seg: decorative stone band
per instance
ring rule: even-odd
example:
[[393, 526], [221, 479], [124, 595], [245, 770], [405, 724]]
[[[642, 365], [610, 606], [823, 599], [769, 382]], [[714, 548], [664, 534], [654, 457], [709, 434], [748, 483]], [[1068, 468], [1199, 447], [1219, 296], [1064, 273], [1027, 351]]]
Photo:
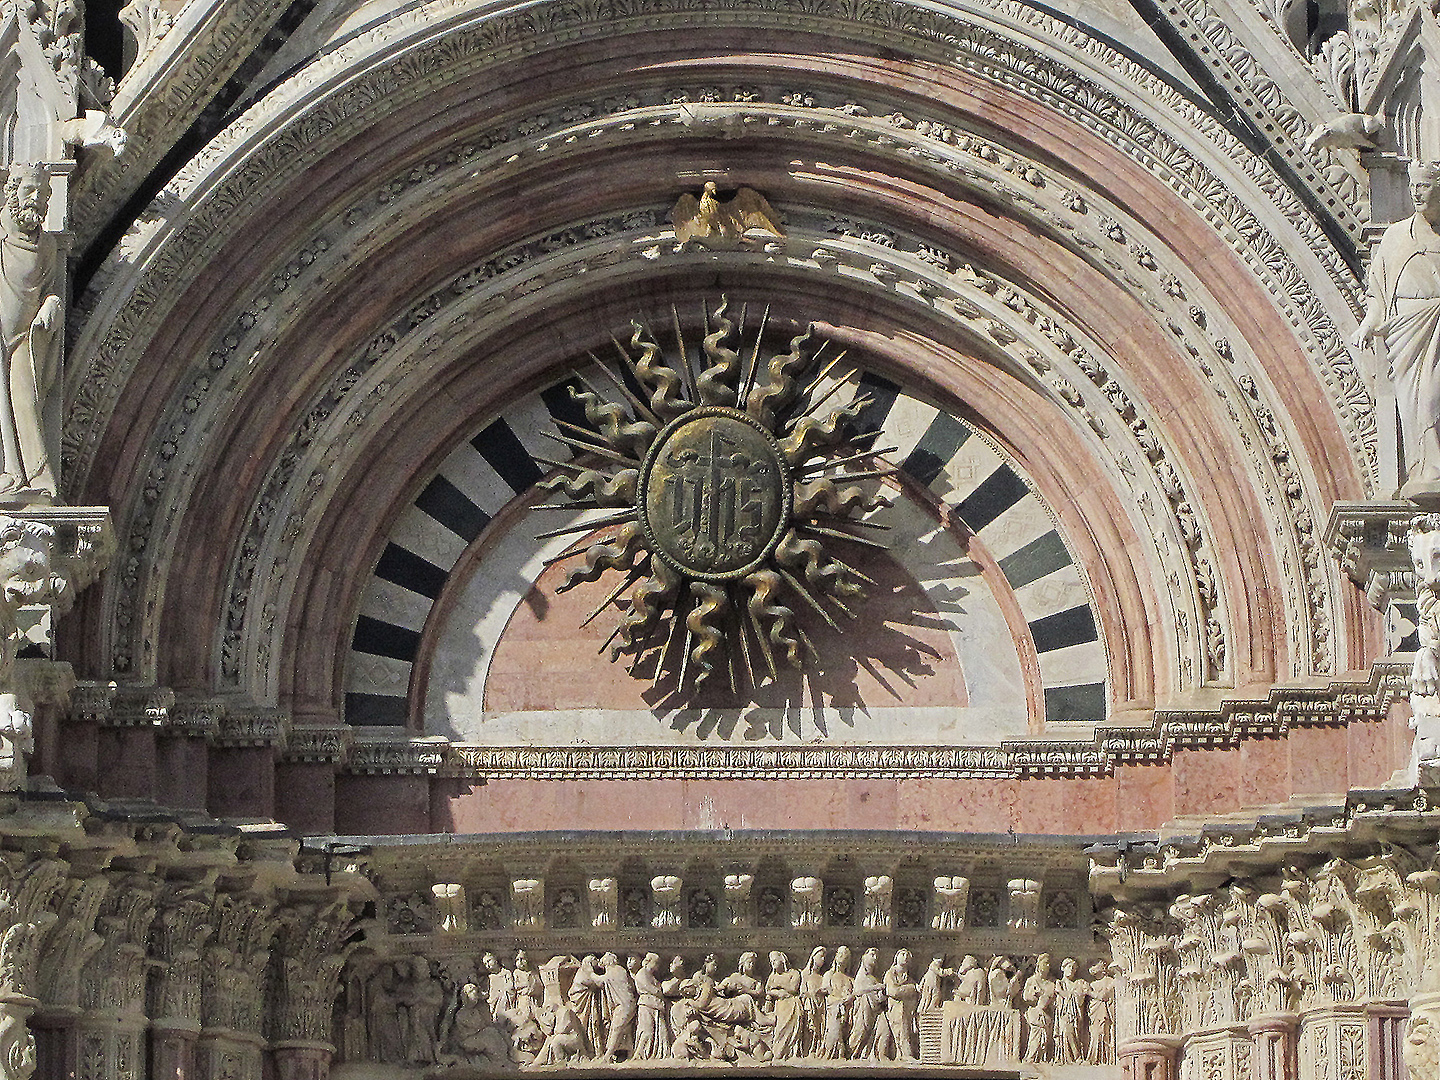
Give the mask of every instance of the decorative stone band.
[[1013, 740], [996, 747], [905, 746], [899, 747], [832, 746], [744, 747], [587, 747], [583, 746], [487, 747], [451, 742], [440, 737], [412, 738], [385, 729], [359, 728], [344, 767], [355, 773], [423, 773], [476, 778], [579, 779], [754, 777], [781, 778], [928, 776], [939, 777], [1108, 776], [1118, 764], [1158, 764], [1168, 762], [1176, 749], [1236, 746], [1242, 739], [1275, 736], [1294, 728], [1380, 721], [1385, 715], [1401, 682], [1377, 672], [1368, 683], [1332, 683], [1328, 688], [1277, 688], [1264, 700], [1230, 701], [1216, 711], [1157, 712], [1153, 728], [1105, 728], [1082, 740]]
[[486, 1074], [521, 1067], [627, 1068], [668, 1062], [690, 1070], [810, 1062], [1002, 1067], [1022, 1063], [1076, 1066], [1076, 1075], [1113, 1062], [1115, 982], [1106, 959], [1061, 959], [1042, 953], [949, 956], [940, 946], [931, 961], [905, 947], [878, 949], [856, 939], [834, 947], [809, 946], [723, 954], [674, 950], [674, 943], [652, 939], [627, 944], [628, 959], [610, 943], [552, 955], [522, 948], [506, 964], [493, 952], [367, 958], [347, 971], [343, 1061], [426, 1067], [457, 1066]]

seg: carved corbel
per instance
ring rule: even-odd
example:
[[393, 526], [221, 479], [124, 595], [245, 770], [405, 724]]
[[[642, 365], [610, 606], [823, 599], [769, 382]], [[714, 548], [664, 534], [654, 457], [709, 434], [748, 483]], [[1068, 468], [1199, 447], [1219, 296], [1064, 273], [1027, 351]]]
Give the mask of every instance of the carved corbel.
[[890, 930], [892, 925], [892, 909], [893, 879], [888, 875], [868, 876], [864, 881], [865, 903], [862, 924], [865, 929], [876, 930]]
[[934, 898], [932, 922], [932, 929], [944, 931], [958, 931], [965, 929], [966, 915], [970, 886], [969, 880], [962, 876], [942, 876], [934, 879]]
[[823, 925], [823, 905], [824, 885], [820, 878], [812, 876], [804, 876], [793, 879], [790, 886], [791, 896], [791, 924], [793, 928], [817, 928]]
[[512, 926], [517, 929], [544, 929], [544, 881], [540, 878], [522, 878], [512, 880], [511, 885], [512, 909]]
[[660, 875], [652, 878], [650, 883], [652, 902], [652, 910], [651, 925], [655, 930], [679, 930], [683, 924], [680, 908], [683, 880], [677, 875]]
[[1036, 880], [1024, 878], [1010, 879], [1007, 884], [1009, 895], [1009, 916], [1006, 924], [1013, 930], [1024, 933], [1032, 933], [1037, 931], [1040, 925], [1039, 910], [1041, 895], [1041, 883]]
[[745, 873], [728, 874], [724, 880], [728, 924], [733, 928], [749, 927], [752, 923], [750, 896], [754, 881], [753, 875]]
[[432, 886], [431, 890], [440, 919], [438, 929], [445, 933], [465, 932], [468, 928], [468, 911], [464, 885], [453, 883], [443, 883]]
[[591, 878], [588, 882], [588, 888], [592, 925], [594, 929], [605, 930], [615, 930], [618, 925], [618, 881], [613, 877]]

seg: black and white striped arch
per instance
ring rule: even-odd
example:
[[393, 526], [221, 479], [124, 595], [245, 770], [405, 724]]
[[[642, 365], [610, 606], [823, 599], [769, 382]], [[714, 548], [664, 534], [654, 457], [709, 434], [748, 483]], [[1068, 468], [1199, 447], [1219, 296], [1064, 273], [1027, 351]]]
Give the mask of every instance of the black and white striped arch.
[[[1106, 658], [1084, 578], [1055, 527], [1054, 518], [1017, 469], [967, 423], [904, 393], [894, 383], [868, 372], [860, 377], [864, 392], [873, 399], [857, 423], [862, 430], [883, 429], [882, 444], [898, 446], [903, 470], [969, 527], [996, 560], [1026, 620], [1039, 661], [1047, 722], [1104, 720]], [[345, 717], [353, 725], [402, 726], [407, 723], [413, 666], [427, 618], [463, 552], [511, 500], [524, 493], [545, 473], [535, 456], [555, 457], [559, 445], [542, 437], [556, 418], [583, 424], [583, 416], [567, 393], [568, 379], [518, 401], [449, 455], [393, 527], [362, 603], [345, 670]]]

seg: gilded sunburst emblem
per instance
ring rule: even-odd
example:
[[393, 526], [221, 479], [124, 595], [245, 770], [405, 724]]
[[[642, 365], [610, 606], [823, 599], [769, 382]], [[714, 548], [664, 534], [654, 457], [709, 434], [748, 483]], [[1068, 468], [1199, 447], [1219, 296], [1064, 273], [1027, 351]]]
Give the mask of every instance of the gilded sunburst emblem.
[[819, 658], [800, 612], [840, 629], [836, 618], [855, 616], [853, 603], [873, 581], [832, 549], [845, 545], [885, 547], [860, 531], [886, 528], [863, 517], [888, 503], [868, 482], [896, 471], [871, 444], [879, 432], [852, 433], [868, 399], [857, 392], [853, 372], [841, 368], [844, 352], [824, 362], [825, 342], [814, 348], [814, 325], [789, 340], [788, 349], [761, 359], [768, 308], [747, 346], [743, 308], [736, 323], [724, 297], [707, 316], [699, 349], [688, 347], [680, 319], [672, 307], [673, 346], [667, 354], [648, 325], [634, 320], [628, 347], [615, 340], [619, 370], [590, 357], [613, 387], [606, 396], [581, 374], [569, 392], [583, 410], [586, 425], [558, 421], [555, 438], [578, 453], [575, 461], [544, 461], [558, 471], [540, 486], [569, 498], [541, 509], [604, 511], [540, 538], [605, 531], [549, 561], [580, 558], [560, 587], [562, 591], [619, 570], [621, 579], [584, 621], [588, 623], [612, 606], [625, 612], [604, 645], [616, 659], [660, 650], [658, 668], [701, 683], [723, 673], [735, 689], [742, 674], [755, 687], [783, 665], [798, 669]]

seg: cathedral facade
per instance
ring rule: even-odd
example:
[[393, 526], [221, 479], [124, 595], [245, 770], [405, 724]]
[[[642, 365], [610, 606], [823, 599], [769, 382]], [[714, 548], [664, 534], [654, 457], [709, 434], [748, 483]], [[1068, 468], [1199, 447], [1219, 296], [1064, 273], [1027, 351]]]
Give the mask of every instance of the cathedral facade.
[[1434, 5], [1374, 0], [138, 0], [121, 8], [40, 0], [2, 5], [5, 202], [0, 225], [0, 1080], [464, 1080], [512, 1073], [988, 1076], [1102, 1080], [1440, 1080], [1440, 58]]

